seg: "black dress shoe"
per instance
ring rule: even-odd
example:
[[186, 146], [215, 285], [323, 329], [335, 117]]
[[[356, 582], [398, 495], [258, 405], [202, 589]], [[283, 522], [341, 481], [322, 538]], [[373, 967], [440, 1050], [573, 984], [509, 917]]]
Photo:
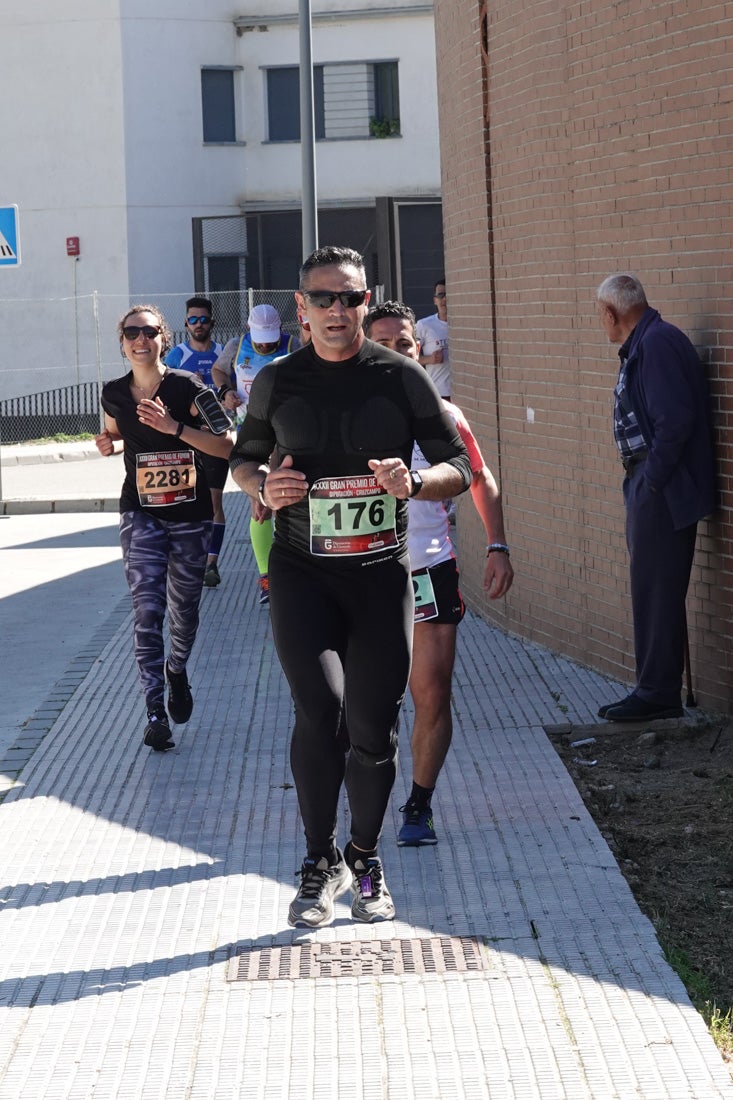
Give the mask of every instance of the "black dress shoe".
[[621, 700], [601, 706], [597, 713], [599, 718], [606, 718], [607, 714], [610, 709], [627, 703], [632, 700], [636, 700], [636, 696], [632, 694]]
[[683, 716], [683, 709], [681, 705], [666, 705], [645, 700], [631, 695], [627, 700], [608, 708], [604, 716], [608, 721], [627, 722], [647, 721], [659, 719], [677, 718]]

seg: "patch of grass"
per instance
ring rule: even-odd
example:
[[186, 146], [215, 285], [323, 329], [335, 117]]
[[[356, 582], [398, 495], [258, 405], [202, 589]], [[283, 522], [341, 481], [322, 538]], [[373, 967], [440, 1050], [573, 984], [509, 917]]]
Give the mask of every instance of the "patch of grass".
[[677, 973], [682, 981], [695, 1007], [703, 1018], [718, 1048], [727, 1061], [733, 1061], [733, 1005], [724, 1014], [711, 998], [710, 982], [704, 974], [694, 968], [686, 952], [668, 941], [660, 931], [659, 937], [665, 958]]
[[34, 445], [55, 442], [60, 443], [82, 441], [90, 441], [95, 438], [93, 434], [89, 433], [81, 433], [77, 435], [70, 435], [63, 433], [57, 433], [57, 434], [32, 440], [26, 441], [28, 445]]
[[726, 1061], [733, 1062], [733, 1007], [728, 1009], [724, 1016], [714, 1003], [707, 1002], [699, 1009], [709, 1028], [715, 1042]]

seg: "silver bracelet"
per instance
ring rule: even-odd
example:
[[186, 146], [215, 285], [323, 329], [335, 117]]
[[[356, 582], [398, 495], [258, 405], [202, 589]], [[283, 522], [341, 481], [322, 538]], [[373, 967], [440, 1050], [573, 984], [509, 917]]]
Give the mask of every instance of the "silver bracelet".
[[487, 546], [487, 557], [493, 552], [500, 552], [510, 556], [510, 550], [509, 546], [503, 543], [492, 543]]

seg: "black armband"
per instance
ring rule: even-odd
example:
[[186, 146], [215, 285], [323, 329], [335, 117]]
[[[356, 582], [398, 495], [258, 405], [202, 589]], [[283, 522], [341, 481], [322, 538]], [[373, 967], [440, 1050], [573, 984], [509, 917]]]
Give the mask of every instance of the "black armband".
[[231, 422], [226, 412], [219, 403], [213, 391], [206, 389], [202, 389], [196, 395], [194, 402], [206, 425], [213, 434], [220, 435], [226, 433], [231, 427]]

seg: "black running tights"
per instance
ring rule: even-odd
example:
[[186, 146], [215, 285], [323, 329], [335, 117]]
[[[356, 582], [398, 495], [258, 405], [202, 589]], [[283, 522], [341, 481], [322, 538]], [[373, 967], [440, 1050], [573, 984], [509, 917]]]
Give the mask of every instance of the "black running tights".
[[295, 720], [290, 757], [309, 855], [332, 855], [336, 843], [338, 794], [345, 779], [351, 814], [351, 838], [358, 849], [372, 850], [377, 844], [396, 772], [397, 750], [397, 722], [409, 675], [413, 620], [412, 587], [407, 559], [395, 560], [355, 568], [353, 564], [305, 558], [274, 545], [269, 562], [270, 606], [275, 644], [295, 702]]

